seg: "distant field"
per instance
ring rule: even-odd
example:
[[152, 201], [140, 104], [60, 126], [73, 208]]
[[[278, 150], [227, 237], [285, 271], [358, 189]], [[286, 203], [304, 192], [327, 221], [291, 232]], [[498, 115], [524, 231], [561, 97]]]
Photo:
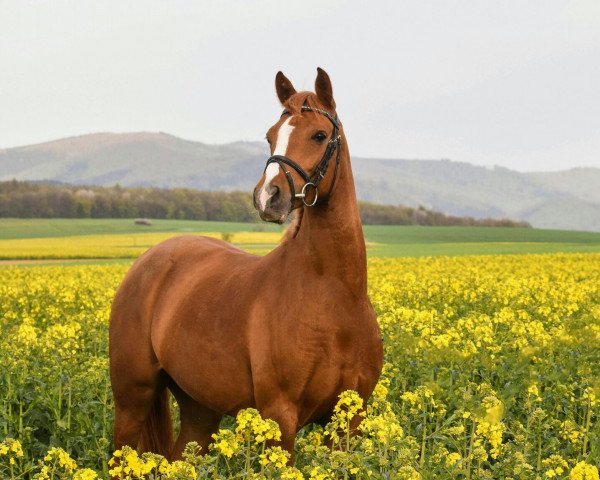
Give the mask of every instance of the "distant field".
[[[273, 224], [155, 220], [151, 226], [138, 226], [130, 219], [0, 219], [0, 259], [45, 259], [118, 258], [122, 259], [135, 258], [148, 248], [169, 237], [185, 234], [199, 234], [224, 239], [252, 253], [264, 254], [276, 246], [284, 232], [284, 228]], [[364, 226], [369, 257], [380, 257], [425, 256], [481, 254], [510, 254], [564, 252], [600, 252], [600, 233], [518, 228], [471, 227], [379, 226]]]
[[600, 233], [590, 232], [533, 229], [529, 228], [471, 227], [386, 226], [364, 226], [364, 232], [370, 256], [379, 257], [424, 256], [449, 255], [512, 254], [570, 252], [600, 252]]
[[283, 232], [283, 227], [274, 224], [264, 223], [238, 223], [183, 220], [153, 220], [150, 226], [135, 225], [133, 219], [14, 219], [0, 218], [0, 239], [38, 238], [47, 237], [60, 237], [82, 235], [113, 234], [122, 233], [174, 232], [183, 234], [187, 233], [256, 231], [265, 232]]

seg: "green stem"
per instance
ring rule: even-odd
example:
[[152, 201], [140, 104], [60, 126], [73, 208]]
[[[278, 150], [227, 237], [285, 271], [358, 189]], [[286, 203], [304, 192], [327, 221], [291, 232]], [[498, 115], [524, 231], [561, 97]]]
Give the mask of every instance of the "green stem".
[[350, 449], [350, 420], [348, 417], [347, 421], [346, 430], [346, 451], [348, 452]]
[[527, 458], [527, 448], [529, 436], [529, 431], [530, 421], [531, 411], [530, 411], [528, 416], [527, 417], [525, 429], [525, 440], [523, 443], [523, 454], [524, 458]]
[[467, 422], [465, 418], [464, 417], [462, 423], [463, 423], [464, 439], [463, 458], [467, 458], [468, 450], [468, 435]]
[[107, 434], [107, 428], [106, 430], [107, 422], [107, 413], [108, 409], [107, 405], [108, 401], [108, 384], [105, 384], [103, 392], [102, 405], [102, 438], [106, 438]]
[[10, 422], [12, 422], [12, 403], [11, 399], [12, 395], [12, 388], [11, 377], [9, 374], [7, 378], [8, 387], [7, 400], [8, 398], [7, 413], [8, 413], [7, 417], [9, 420], [5, 426], [5, 434], [8, 435], [8, 427]]
[[249, 478], [250, 464], [250, 440], [248, 440], [246, 444], [246, 453], [245, 464], [246, 478]]
[[428, 408], [427, 404], [424, 405], [423, 416], [423, 429], [422, 436], [421, 449], [420, 466], [423, 467], [425, 462], [426, 443], [427, 435], [427, 414]]
[[592, 412], [591, 399], [588, 399], [586, 419], [585, 426], [585, 435], [583, 440], [582, 455], [584, 456], [586, 455], [588, 439], [589, 437], [589, 432], [591, 424], [591, 414]]
[[538, 440], [537, 459], [536, 463], [537, 471], [539, 472], [541, 468], [542, 446], [542, 441], [541, 426], [538, 435]]
[[57, 411], [55, 414], [57, 422], [58, 421], [59, 421], [61, 417], [62, 407], [62, 373], [59, 373], [58, 386], [58, 396], [57, 407], [58, 405]]
[[472, 425], [470, 441], [468, 449], [467, 465], [466, 466], [467, 469], [466, 474], [466, 480], [470, 480], [471, 476], [471, 467], [473, 448], [474, 444], [475, 428], [475, 422], [476, 421], [472, 420]]
[[215, 461], [214, 465], [213, 474], [213, 479], [215, 480], [217, 479], [219, 462], [219, 457], [222, 455], [218, 454]]
[[72, 386], [69, 380], [68, 389], [68, 394], [67, 415], [67, 431], [70, 431], [71, 423], [71, 417], [72, 397]]
[[[260, 470], [259, 478], [263, 478], [264, 474], [263, 475], [264, 469], [264, 467], [261, 463]], [[265, 443], [263, 442], [261, 450], [261, 454], [264, 454], [265, 450]]]
[[19, 440], [20, 438], [22, 442], [24, 437], [23, 430], [23, 406], [22, 402], [19, 402], [19, 425], [18, 429], [19, 435]]
[[384, 448], [382, 457], [387, 460], [386, 464], [386, 468], [384, 472], [382, 473], [387, 473], [388, 469], [387, 467], [391, 465], [392, 465], [392, 463], [390, 459], [388, 459], [388, 450], [387, 441], [384, 445]]

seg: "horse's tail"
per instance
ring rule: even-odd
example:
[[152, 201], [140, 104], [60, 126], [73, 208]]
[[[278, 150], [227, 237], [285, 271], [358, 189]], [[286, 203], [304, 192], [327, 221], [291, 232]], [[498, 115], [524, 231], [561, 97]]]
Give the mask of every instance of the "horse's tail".
[[171, 419], [169, 404], [169, 391], [165, 387], [156, 397], [143, 428], [140, 440], [139, 450], [142, 452], [151, 452], [156, 453], [168, 458], [172, 451], [173, 447], [173, 427]]

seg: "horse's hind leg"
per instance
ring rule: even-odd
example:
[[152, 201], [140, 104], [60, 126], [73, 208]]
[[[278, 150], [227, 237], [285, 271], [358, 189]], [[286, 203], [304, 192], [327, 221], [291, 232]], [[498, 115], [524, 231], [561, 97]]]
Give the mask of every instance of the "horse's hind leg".
[[145, 386], [130, 387], [128, 396], [119, 396], [115, 395], [115, 411], [114, 432], [113, 436], [115, 449], [120, 449], [126, 445], [137, 449], [143, 426], [149, 414], [155, 398], [155, 393], [153, 389]]
[[139, 445], [145, 425], [155, 404], [164, 390], [164, 384], [157, 375], [155, 379], [149, 379], [144, 382], [123, 382], [123, 378], [113, 379], [113, 390], [115, 406], [115, 416], [113, 437], [115, 450], [127, 445], [135, 449]]
[[125, 444], [135, 449], [140, 443], [143, 431], [148, 429], [146, 423], [154, 411], [164, 403], [162, 395], [168, 379], [154, 358], [149, 342], [138, 341], [133, 346], [120, 344], [126, 339], [133, 336], [120, 333], [111, 336], [110, 363], [111, 382], [115, 406], [115, 416], [113, 438], [115, 449], [121, 449]]
[[208, 446], [213, 442], [212, 434], [217, 432], [221, 420], [223, 415], [207, 408], [199, 404], [183, 391], [176, 385], [170, 383], [169, 387], [176, 399], [180, 410], [181, 429], [171, 455], [171, 459], [180, 459], [186, 445], [190, 442], [197, 442], [201, 448], [201, 453], [205, 454], [208, 450]]

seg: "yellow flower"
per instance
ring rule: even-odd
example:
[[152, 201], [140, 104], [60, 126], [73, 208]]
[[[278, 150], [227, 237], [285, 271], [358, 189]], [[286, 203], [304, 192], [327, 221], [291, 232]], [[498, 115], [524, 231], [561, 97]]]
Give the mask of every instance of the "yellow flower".
[[446, 466], [449, 467], [453, 466], [462, 459], [462, 458], [460, 454], [456, 452], [452, 452], [446, 456], [445, 463]]
[[309, 480], [334, 480], [335, 477], [330, 469], [326, 469], [320, 466], [314, 466], [309, 472]]
[[224, 429], [220, 429], [217, 433], [212, 435], [212, 437], [215, 441], [209, 446], [209, 449], [214, 450], [230, 459], [234, 454], [238, 453], [240, 446], [236, 438], [236, 435], [230, 430]]
[[276, 469], [281, 469], [285, 467], [290, 457], [289, 453], [278, 446], [267, 448], [264, 453], [260, 454], [259, 458], [259, 462], [262, 466], [273, 465]]
[[178, 479], [183, 478], [187, 479], [196, 480], [197, 478], [197, 472], [193, 465], [181, 460], [178, 460], [171, 463], [164, 461], [160, 466], [159, 472], [164, 475], [165, 479], [171, 479], [169, 478]]
[[108, 462], [111, 467], [109, 473], [114, 476], [118, 476], [124, 474], [130, 477], [138, 477], [142, 478], [147, 475], [156, 470], [163, 458], [157, 455], [149, 453], [145, 453], [141, 458], [137, 451], [125, 445], [122, 450], [118, 450], [113, 453], [113, 457]]
[[388, 394], [388, 389], [390, 381], [387, 379], [384, 378], [380, 379], [375, 388], [373, 392], [373, 397], [378, 400], [382, 400], [385, 399]]
[[583, 400], [587, 403], [592, 407], [596, 406], [596, 394], [593, 388], [591, 387], [587, 387], [584, 392], [582, 396]]
[[304, 480], [304, 476], [302, 475], [301, 471], [294, 467], [284, 467], [279, 473], [280, 477], [278, 477], [282, 480]]
[[240, 410], [237, 415], [236, 420], [237, 425], [235, 430], [237, 441], [251, 441], [257, 443], [263, 443], [268, 440], [280, 441], [281, 437], [281, 433], [278, 424], [271, 419], [262, 419], [259, 412], [254, 408]]
[[88, 468], [84, 468], [86, 469], [80, 469], [75, 472], [73, 478], [73, 480], [94, 480], [98, 478], [98, 476], [96, 472]]
[[415, 393], [411, 392], [406, 392], [402, 394], [400, 398], [405, 401], [411, 404], [411, 405], [415, 405], [418, 401], [419, 400], [419, 396]]
[[14, 464], [14, 458], [19, 458], [23, 457], [23, 452], [21, 442], [10, 437], [3, 440], [5, 441], [0, 442], [0, 456], [4, 456], [6, 455], [10, 457], [13, 461]]
[[357, 392], [350, 390], [340, 393], [338, 401], [334, 408], [333, 414], [330, 421], [326, 427], [325, 434], [329, 436], [336, 444], [339, 440], [339, 433], [344, 433], [348, 434], [350, 431], [350, 423], [353, 418], [358, 415], [363, 416], [366, 414], [363, 409], [363, 401]]
[[310, 432], [309, 432], [306, 438], [309, 444], [315, 447], [317, 447], [321, 445], [323, 441], [323, 436], [320, 431], [314, 430]]
[[47, 453], [43, 460], [46, 462], [56, 462], [58, 466], [63, 468], [68, 474], [72, 473], [76, 470], [77, 466], [76, 462], [70, 457], [68, 453], [61, 448], [57, 447], [52, 447]]
[[539, 392], [538, 385], [536, 384], [532, 384], [528, 387], [527, 391], [529, 394], [535, 397], [539, 397]]
[[582, 461], [576, 464], [571, 471], [569, 475], [569, 479], [574, 480], [599, 480], [599, 475], [598, 468], [594, 466], [588, 464]]
[[543, 474], [548, 478], [554, 478], [560, 476], [564, 473], [565, 469], [568, 468], [568, 464], [559, 454], [555, 454], [542, 461], [542, 465], [548, 469]]
[[341, 420], [350, 420], [359, 413], [363, 406], [363, 401], [356, 391], [348, 390], [341, 393], [338, 401], [334, 408], [334, 416]]
[[394, 413], [390, 410], [380, 415], [370, 415], [365, 418], [359, 427], [360, 430], [366, 434], [374, 438], [381, 444], [386, 446], [393, 442], [398, 440], [403, 437], [404, 433]]

